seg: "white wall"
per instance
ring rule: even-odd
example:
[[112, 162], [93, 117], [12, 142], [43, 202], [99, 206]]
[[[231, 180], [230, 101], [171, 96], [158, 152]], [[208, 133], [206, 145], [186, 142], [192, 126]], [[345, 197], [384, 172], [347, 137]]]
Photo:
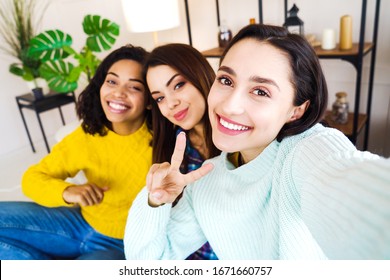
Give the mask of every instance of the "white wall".
[[[120, 0], [53, 0], [43, 19], [41, 30], [57, 28], [69, 33], [73, 38], [75, 47], [79, 48], [84, 45], [85, 36], [81, 24], [84, 16], [88, 14], [97, 14], [117, 22], [121, 27], [121, 34], [114, 48], [129, 43], [142, 46], [150, 51], [153, 47], [153, 38], [151, 33], [139, 34], [131, 33], [126, 30], [124, 18], [122, 13]], [[372, 110], [372, 117], [369, 142], [369, 150], [385, 155], [390, 157], [390, 116], [389, 112], [390, 106], [390, 18], [387, 11], [390, 11], [390, 1], [384, 0], [381, 5], [381, 9], [377, 55], [376, 72]], [[28, 92], [27, 85], [19, 78], [8, 73], [8, 69], [11, 59], [0, 54], [0, 82], [2, 86], [0, 104], [0, 129], [3, 133], [0, 143], [0, 156], [29, 145], [28, 140], [15, 101], [15, 96]], [[352, 15], [354, 22], [354, 40], [358, 40], [358, 33], [361, 5], [359, 0], [329, 0], [325, 1], [295, 0], [288, 4], [296, 3], [300, 9], [299, 16], [305, 21], [305, 32], [320, 35], [322, 30], [327, 27], [338, 29], [340, 17], [345, 14]], [[189, 0], [189, 4], [193, 45], [200, 50], [203, 50], [217, 46], [217, 26], [215, 0]], [[348, 63], [335, 60], [321, 60], [329, 87], [331, 105], [336, 91], [347, 91], [351, 95], [349, 100], [352, 105], [356, 75], [352, 66]], [[254, 17], [258, 20], [258, 11], [257, 0], [220, 0], [220, 16], [232, 30], [234, 34], [243, 26], [249, 23], [249, 18]], [[188, 43], [188, 39], [183, 0], [179, 0], [181, 7], [181, 26], [168, 31], [162, 31], [158, 33], [160, 43], [173, 42]], [[263, 0], [264, 22], [280, 25], [283, 23], [283, 0]], [[62, 124], [57, 110], [42, 113], [42, 119], [47, 135], [53, 135]], [[25, 114], [32, 136], [35, 141], [42, 139], [36, 118], [32, 111], [25, 110]], [[372, 38], [373, 7], [374, 1], [369, 0], [366, 35], [367, 40]], [[368, 80], [368, 55], [365, 59], [362, 92], [362, 106], [365, 105], [364, 98]], [[67, 122], [76, 120], [73, 104], [64, 107], [65, 118]], [[210, 59], [211, 64], [216, 67], [218, 59]], [[101, 53], [102, 58], [107, 53]]]

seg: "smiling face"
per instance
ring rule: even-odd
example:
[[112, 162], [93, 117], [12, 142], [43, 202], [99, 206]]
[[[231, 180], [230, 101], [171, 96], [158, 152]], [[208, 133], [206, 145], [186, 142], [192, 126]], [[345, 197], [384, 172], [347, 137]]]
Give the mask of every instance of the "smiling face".
[[210, 121], [212, 126], [213, 142], [221, 150], [227, 152], [241, 152], [244, 162], [248, 162], [256, 157], [274, 140], [285, 123], [289, 122], [301, 117], [308, 103], [297, 106], [293, 106], [294, 90], [291, 81], [291, 68], [287, 56], [276, 48], [266, 43], [257, 41], [253, 39], [243, 39], [234, 45], [225, 56], [217, 73], [217, 77], [211, 89], [208, 99]]
[[199, 90], [194, 85], [189, 82], [172, 67], [165, 65], [159, 65], [148, 69], [146, 78], [152, 97], [157, 103], [162, 115], [168, 119], [171, 122], [179, 126], [185, 130], [189, 130], [201, 124], [202, 118], [206, 109], [206, 103], [205, 99]]
[[113, 64], [108, 71], [105, 80], [100, 89], [100, 97], [102, 106], [107, 119], [112, 123], [113, 131], [121, 135], [127, 135], [133, 133], [141, 127], [144, 121], [145, 115], [145, 89], [142, 77], [142, 65], [136, 61], [124, 59], [126, 60], [120, 60]]

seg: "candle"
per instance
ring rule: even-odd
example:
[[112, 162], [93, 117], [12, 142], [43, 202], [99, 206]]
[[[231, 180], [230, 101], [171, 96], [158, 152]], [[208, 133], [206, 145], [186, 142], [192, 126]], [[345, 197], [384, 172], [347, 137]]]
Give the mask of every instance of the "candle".
[[322, 37], [321, 48], [325, 50], [331, 50], [335, 48], [336, 46], [336, 33], [334, 29], [333, 29], [328, 28], [323, 30]]
[[352, 17], [348, 15], [345, 15], [341, 17], [340, 22], [340, 42], [339, 46], [341, 50], [347, 50], [352, 48]]

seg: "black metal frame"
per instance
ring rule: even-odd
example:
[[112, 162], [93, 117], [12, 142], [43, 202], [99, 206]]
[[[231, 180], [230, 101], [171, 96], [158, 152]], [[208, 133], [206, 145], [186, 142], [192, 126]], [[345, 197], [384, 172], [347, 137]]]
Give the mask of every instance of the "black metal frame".
[[[372, 47], [369, 51], [364, 52], [367, 6], [367, 0], [362, 0], [359, 38], [358, 51], [358, 55], [345, 55], [323, 56], [319, 55], [319, 59], [339, 59], [344, 60], [350, 63], [355, 67], [357, 74], [355, 88], [355, 99], [352, 132], [350, 139], [355, 145], [358, 137], [358, 121], [360, 105], [363, 63], [363, 59], [367, 54], [371, 52], [371, 59], [369, 80], [366, 113], [367, 119], [365, 125], [365, 130], [363, 146], [363, 150], [367, 150], [368, 146], [369, 132], [371, 116], [371, 107], [372, 103], [373, 87], [375, 68], [376, 59], [377, 39], [379, 22], [380, 6], [380, 0], [376, 0], [373, 32]], [[287, 16], [288, 4], [288, 0], [284, 0], [285, 17]]]
[[[189, 7], [188, 0], [184, 0], [186, 17], [187, 29], [188, 37], [189, 41], [189, 45], [193, 46], [192, 45], [192, 38], [191, 31], [190, 20]], [[259, 18], [259, 22], [262, 23], [263, 23], [263, 11], [262, 0], [258, 0]], [[220, 1], [216, 0], [217, 22], [217, 26], [220, 26], [220, 19], [219, 6], [219, 2]]]
[[40, 116], [40, 112], [41, 113], [58, 107], [63, 126], [65, 122], [61, 108], [61, 106], [72, 103], [76, 103], [75, 95], [74, 92], [64, 94], [56, 93], [51, 93], [45, 96], [41, 99], [36, 100], [34, 96], [30, 93], [24, 94], [25, 95], [16, 96], [16, 100], [22, 119], [29, 141], [33, 152], [36, 152], [23, 112], [23, 108], [29, 109], [34, 111], [36, 115], [40, 128], [48, 153], [50, 153], [50, 149]]

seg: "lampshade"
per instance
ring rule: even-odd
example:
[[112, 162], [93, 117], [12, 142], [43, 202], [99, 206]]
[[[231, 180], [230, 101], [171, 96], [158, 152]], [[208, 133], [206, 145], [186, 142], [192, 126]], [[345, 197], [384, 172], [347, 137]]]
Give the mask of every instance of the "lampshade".
[[129, 31], [134, 32], [153, 32], [173, 28], [180, 25], [179, 8], [178, 0], [122, 0], [123, 10]]

